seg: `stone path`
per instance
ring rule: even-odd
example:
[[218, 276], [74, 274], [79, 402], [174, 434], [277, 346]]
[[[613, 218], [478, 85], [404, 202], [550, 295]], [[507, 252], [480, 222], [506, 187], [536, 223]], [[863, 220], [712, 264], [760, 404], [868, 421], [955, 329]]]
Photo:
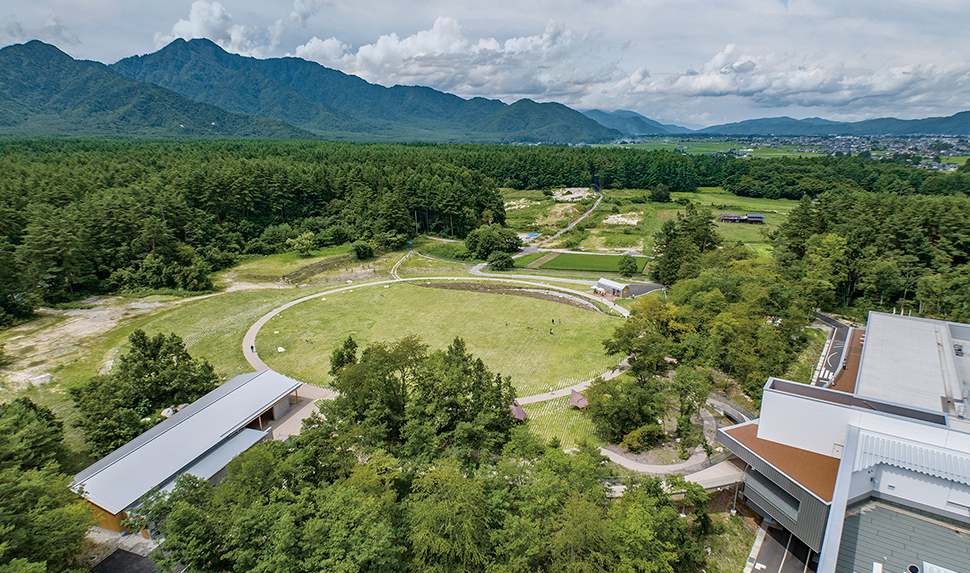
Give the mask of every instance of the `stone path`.
[[298, 436], [302, 428], [302, 421], [314, 413], [319, 411], [315, 403], [322, 399], [330, 400], [335, 399], [338, 394], [332, 390], [321, 388], [304, 383], [297, 391], [299, 402], [291, 407], [290, 411], [281, 419], [273, 423], [273, 438], [280, 441], [290, 436]]

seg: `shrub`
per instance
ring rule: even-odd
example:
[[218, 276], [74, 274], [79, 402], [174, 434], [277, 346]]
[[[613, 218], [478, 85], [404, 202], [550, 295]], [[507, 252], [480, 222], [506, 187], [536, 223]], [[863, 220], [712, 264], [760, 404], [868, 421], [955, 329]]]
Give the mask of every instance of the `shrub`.
[[490, 254], [488, 259], [488, 263], [493, 270], [508, 270], [514, 267], [514, 261], [511, 254], [499, 251], [495, 251]]
[[666, 436], [663, 430], [657, 423], [650, 423], [642, 426], [624, 436], [623, 445], [630, 451], [637, 454], [645, 448], [653, 448]]
[[351, 248], [355, 256], [359, 260], [364, 260], [374, 257], [374, 252], [373, 247], [368, 243], [361, 241], [359, 241], [352, 244]]

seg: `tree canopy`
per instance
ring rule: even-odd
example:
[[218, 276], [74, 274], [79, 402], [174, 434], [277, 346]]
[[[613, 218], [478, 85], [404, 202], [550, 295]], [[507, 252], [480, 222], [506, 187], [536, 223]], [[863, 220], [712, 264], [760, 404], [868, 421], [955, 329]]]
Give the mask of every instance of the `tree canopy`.
[[218, 380], [211, 365], [204, 359], [193, 358], [187, 351], [181, 338], [174, 334], [149, 336], [139, 329], [128, 336], [129, 350], [118, 359], [109, 375], [95, 377], [70, 387], [69, 394], [77, 406], [79, 414], [75, 424], [83, 430], [92, 455], [101, 457], [126, 443], [162, 420], [161, 410], [192, 402], [216, 387]]

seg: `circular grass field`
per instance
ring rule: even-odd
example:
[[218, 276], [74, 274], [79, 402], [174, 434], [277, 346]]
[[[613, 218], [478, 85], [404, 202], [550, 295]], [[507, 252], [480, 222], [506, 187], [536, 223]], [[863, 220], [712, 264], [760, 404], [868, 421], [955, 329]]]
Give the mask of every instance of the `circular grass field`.
[[257, 335], [256, 346], [264, 362], [275, 370], [298, 380], [317, 385], [329, 384], [329, 357], [333, 349], [351, 334], [361, 349], [373, 341], [392, 342], [413, 332], [433, 350], [446, 348], [457, 335], [465, 340], [469, 352], [482, 359], [492, 372], [510, 376], [519, 396], [527, 396], [570, 386], [597, 376], [615, 366], [620, 358], [605, 356], [602, 343], [621, 323], [622, 319], [560, 303], [528, 297], [433, 288], [405, 283], [365, 286], [348, 291], [324, 295], [289, 308], [267, 322]]

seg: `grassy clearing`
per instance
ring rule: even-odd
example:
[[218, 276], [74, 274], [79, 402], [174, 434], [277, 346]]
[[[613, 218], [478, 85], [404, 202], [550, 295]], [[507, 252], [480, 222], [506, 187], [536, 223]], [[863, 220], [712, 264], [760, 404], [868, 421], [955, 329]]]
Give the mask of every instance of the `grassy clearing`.
[[269, 280], [276, 280], [281, 276], [289, 274], [305, 266], [333, 256], [346, 253], [350, 250], [350, 244], [310, 251], [310, 256], [304, 256], [298, 253], [294, 252], [265, 256], [244, 262], [230, 269], [239, 274], [241, 278], [266, 277], [273, 277]]
[[743, 197], [732, 194], [719, 187], [701, 187], [696, 193], [684, 192], [670, 193], [674, 199], [688, 199], [696, 204], [711, 206], [727, 205], [731, 209], [723, 209], [735, 212], [753, 212], [774, 213], [785, 215], [798, 205], [798, 201], [787, 199], [771, 199], [752, 197]]
[[524, 405], [523, 409], [527, 412], [530, 431], [544, 442], [548, 442], [552, 438], [557, 437], [561, 440], [563, 448], [569, 448], [578, 447], [579, 443], [584, 440], [595, 446], [603, 446], [602, 442], [595, 436], [592, 422], [586, 417], [582, 415], [580, 410], [568, 406], [569, 396], [552, 400]]
[[941, 162], [961, 165], [965, 165], [970, 157], [966, 156], [941, 156]]
[[[445, 348], [458, 335], [465, 340], [469, 351], [482, 359], [492, 371], [511, 376], [519, 395], [525, 396], [547, 391], [551, 387], [567, 387], [596, 376], [615, 365], [616, 359], [605, 356], [600, 342], [609, 336], [619, 323], [617, 319], [571, 306], [532, 298], [430, 288], [406, 284], [363, 287], [347, 292], [332, 294], [297, 305], [269, 321], [257, 336], [257, 346], [264, 361], [273, 368], [296, 379], [317, 384], [328, 382], [329, 356], [333, 349], [351, 334], [362, 348], [371, 342], [396, 340], [410, 333], [417, 334], [432, 350]], [[551, 326], [555, 334], [548, 334]]]
[[712, 513], [711, 516], [716, 526], [723, 526], [723, 534], [709, 536], [707, 543], [711, 550], [708, 560], [707, 572], [712, 573], [736, 573], [743, 571], [756, 536], [751, 527], [739, 514], [733, 516], [728, 512]]
[[[597, 272], [619, 272], [620, 255], [596, 255], [576, 253], [563, 253], [541, 265], [540, 269], [567, 270]], [[648, 260], [644, 257], [638, 257], [634, 259], [638, 266], [638, 271], [642, 271]]]
[[402, 277], [411, 276], [418, 276], [440, 274], [466, 274], [472, 265], [468, 263], [441, 261], [433, 259], [416, 254], [411, 254], [398, 268], [398, 275]]
[[232, 292], [185, 305], [172, 311], [144, 326], [144, 330], [149, 334], [174, 332], [183, 338], [189, 351], [193, 356], [206, 358], [212, 364], [221, 380], [226, 380], [238, 374], [251, 371], [241, 349], [243, 335], [256, 320], [274, 308], [301, 296], [312, 294], [314, 290], [302, 289], [270, 290]]
[[544, 195], [542, 191], [536, 190], [527, 190], [521, 191], [509, 189], [502, 189], [503, 198], [506, 203], [506, 225], [518, 231], [538, 231], [541, 224], [548, 224], [551, 210], [557, 205], [553, 199]]
[[787, 217], [787, 213], [797, 205], [797, 201], [785, 199], [772, 199], [741, 197], [729, 193], [718, 187], [713, 188], [707, 187], [696, 193], [673, 193], [674, 198], [686, 198], [704, 208], [709, 208], [717, 215], [724, 211], [735, 212], [760, 212], [765, 214], [765, 225], [752, 225], [737, 223], [725, 223], [717, 222], [718, 231], [724, 238], [727, 245], [741, 241], [760, 256], [770, 256], [772, 248], [765, 235], [780, 225]]

